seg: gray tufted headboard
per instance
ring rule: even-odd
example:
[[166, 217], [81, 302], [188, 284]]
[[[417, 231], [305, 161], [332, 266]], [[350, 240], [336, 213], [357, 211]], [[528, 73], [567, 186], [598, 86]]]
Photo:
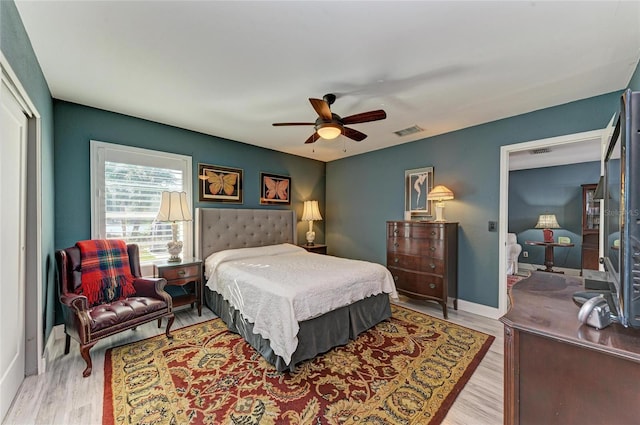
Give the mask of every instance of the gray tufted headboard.
[[295, 211], [289, 210], [207, 208], [196, 208], [195, 231], [195, 256], [204, 260], [212, 253], [227, 249], [263, 246], [284, 243], [296, 243], [296, 225]]

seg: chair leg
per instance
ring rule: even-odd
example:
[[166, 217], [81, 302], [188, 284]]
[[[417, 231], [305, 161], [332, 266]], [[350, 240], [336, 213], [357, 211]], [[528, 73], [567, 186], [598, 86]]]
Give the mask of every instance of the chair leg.
[[70, 343], [71, 337], [67, 334], [65, 334], [65, 346], [64, 353], [65, 355], [69, 353], [70, 349]]
[[85, 361], [87, 366], [83, 372], [83, 377], [87, 377], [91, 375], [92, 369], [92, 362], [89, 351], [95, 345], [97, 341], [95, 341], [88, 344], [84, 345], [81, 344], [80, 348], [80, 352], [82, 357]]
[[159, 318], [158, 321], [158, 328], [161, 328], [162, 320], [162, 318]]
[[173, 323], [175, 318], [174, 314], [170, 314], [172, 315], [168, 316], [168, 322], [166, 328], [166, 334], [167, 338], [172, 339], [173, 337], [170, 333], [170, 329]]

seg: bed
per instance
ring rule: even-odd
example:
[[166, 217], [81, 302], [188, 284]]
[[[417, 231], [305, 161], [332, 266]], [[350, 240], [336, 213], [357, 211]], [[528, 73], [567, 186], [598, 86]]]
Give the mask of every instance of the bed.
[[[205, 261], [205, 285], [203, 289], [205, 304], [224, 321], [231, 331], [239, 334], [279, 371], [294, 370], [296, 365], [356, 338], [361, 333], [391, 316], [390, 299], [397, 296], [391, 275], [385, 267], [377, 264], [310, 253], [296, 245], [295, 211], [287, 210], [197, 208], [196, 213], [196, 255]], [[365, 274], [343, 290], [336, 290], [338, 282], [333, 281], [336, 275], [351, 276], [362, 267]], [[287, 264], [292, 264], [293, 282], [295, 295], [290, 294], [284, 279], [277, 274]], [[289, 315], [281, 323], [273, 317], [273, 311], [264, 311], [267, 307], [280, 311], [289, 310]], [[298, 292], [307, 287], [323, 302], [310, 302], [311, 297]], [[343, 292], [351, 299], [338, 301], [330, 297]], [[285, 308], [287, 301], [283, 298], [293, 298], [293, 307]], [[329, 273], [329, 269], [340, 270], [340, 273]], [[266, 300], [260, 306], [256, 300]], [[284, 344], [280, 339], [284, 333]]]

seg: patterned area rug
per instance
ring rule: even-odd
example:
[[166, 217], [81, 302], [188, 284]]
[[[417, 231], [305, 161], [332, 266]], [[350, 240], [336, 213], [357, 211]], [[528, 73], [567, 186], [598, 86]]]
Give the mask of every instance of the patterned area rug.
[[439, 424], [488, 349], [495, 337], [392, 304], [392, 318], [377, 325], [345, 346], [336, 348], [323, 355], [299, 365], [295, 373], [279, 373], [239, 336], [228, 331], [225, 324], [219, 318], [173, 331], [174, 339], [170, 341], [163, 335], [111, 349], [106, 353], [103, 424], [257, 424], [264, 425], [287, 424]]

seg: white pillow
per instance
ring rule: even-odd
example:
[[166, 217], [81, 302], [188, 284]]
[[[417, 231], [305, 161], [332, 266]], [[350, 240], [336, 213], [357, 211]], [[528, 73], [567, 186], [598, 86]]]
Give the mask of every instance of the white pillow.
[[307, 253], [305, 249], [289, 243], [285, 243], [283, 244], [271, 245], [267, 246], [232, 249], [225, 250], [214, 253], [207, 257], [205, 261], [205, 276], [208, 277], [212, 275], [220, 264], [224, 262], [257, 257], [278, 255], [294, 253]]

